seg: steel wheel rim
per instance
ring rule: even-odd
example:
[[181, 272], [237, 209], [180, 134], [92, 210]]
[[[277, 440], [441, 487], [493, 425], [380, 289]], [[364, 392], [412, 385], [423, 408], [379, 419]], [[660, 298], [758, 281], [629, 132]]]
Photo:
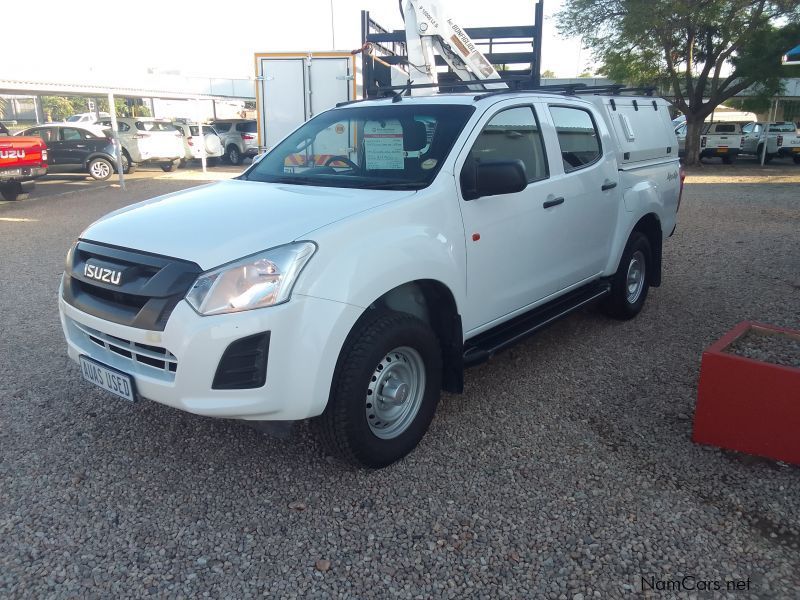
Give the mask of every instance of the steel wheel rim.
[[109, 166], [105, 163], [101, 161], [98, 161], [92, 164], [91, 169], [92, 175], [101, 178], [105, 178], [110, 174], [110, 170]]
[[231, 161], [232, 162], [237, 162], [239, 159], [239, 154], [238, 150], [234, 149], [232, 149], [230, 153]]
[[644, 287], [646, 271], [646, 262], [645, 257], [642, 251], [638, 250], [632, 255], [627, 272], [626, 282], [627, 302], [634, 305], [638, 300]]
[[424, 362], [421, 356], [415, 349], [404, 346], [388, 351], [372, 372], [366, 395], [365, 408], [367, 422], [372, 433], [380, 439], [393, 439], [403, 434], [416, 418], [423, 400], [426, 380]]

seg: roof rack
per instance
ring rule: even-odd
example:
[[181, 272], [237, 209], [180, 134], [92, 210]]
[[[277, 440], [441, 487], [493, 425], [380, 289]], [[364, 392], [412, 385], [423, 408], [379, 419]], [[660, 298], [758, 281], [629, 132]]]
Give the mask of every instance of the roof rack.
[[623, 84], [595, 85], [590, 86], [582, 83], [569, 84], [551, 85], [533, 87], [527, 87], [523, 90], [517, 89], [508, 89], [489, 91], [477, 95], [473, 98], [477, 100], [496, 95], [512, 93], [516, 93], [520, 91], [533, 91], [539, 93], [551, 93], [563, 95], [618, 95], [634, 93], [643, 95], [652, 96], [656, 90], [655, 86], [643, 87], [627, 87]]

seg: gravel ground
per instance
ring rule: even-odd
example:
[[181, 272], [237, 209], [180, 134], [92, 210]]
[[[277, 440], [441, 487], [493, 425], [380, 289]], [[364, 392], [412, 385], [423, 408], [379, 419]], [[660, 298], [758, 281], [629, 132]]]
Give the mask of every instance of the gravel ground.
[[726, 348], [726, 352], [768, 363], [800, 368], [800, 339], [786, 335], [769, 333], [762, 333], [757, 330], [750, 329]]
[[[188, 181], [138, 181], [125, 192], [102, 190], [0, 207], [0, 310], [5, 317], [0, 352], [0, 597], [252, 597], [565, 598], [571, 600], [623, 597], [649, 588], [642, 578], [660, 590], [686, 575], [721, 585], [723, 598], [799, 598], [800, 586], [800, 468], [691, 444], [690, 437], [701, 351], [744, 318], [794, 328], [800, 326], [800, 198], [797, 183], [690, 183], [685, 192], [678, 231], [665, 245], [664, 286], [651, 292], [642, 315], [630, 322], [611, 322], [592, 309], [579, 313], [468, 373], [464, 396], [445, 396], [427, 438], [406, 460], [378, 472], [351, 469], [327, 457], [302, 423], [287, 440], [267, 437], [242, 424], [188, 415], [153, 403], [120, 402], [84, 384], [66, 355], [57, 317], [56, 291], [66, 248], [84, 226], [103, 213], [133, 201], [187, 186]], [[749, 590], [724, 593], [731, 579]], [[675, 597], [675, 592], [655, 591], [656, 597]]]

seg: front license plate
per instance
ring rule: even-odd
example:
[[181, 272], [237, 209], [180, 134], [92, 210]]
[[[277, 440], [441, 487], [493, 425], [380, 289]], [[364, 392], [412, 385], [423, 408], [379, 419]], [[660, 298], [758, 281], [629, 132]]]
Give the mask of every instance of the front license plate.
[[109, 392], [130, 401], [135, 401], [133, 381], [130, 376], [116, 370], [110, 368], [84, 356], [79, 357], [82, 375], [84, 379]]

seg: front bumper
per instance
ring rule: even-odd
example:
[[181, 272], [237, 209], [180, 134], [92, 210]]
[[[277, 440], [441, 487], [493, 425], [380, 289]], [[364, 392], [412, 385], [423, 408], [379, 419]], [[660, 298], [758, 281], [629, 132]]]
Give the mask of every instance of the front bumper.
[[[137, 392], [142, 397], [189, 412], [207, 416], [256, 420], [297, 420], [320, 415], [325, 408], [338, 355], [348, 333], [362, 312], [358, 307], [328, 300], [296, 295], [288, 302], [278, 306], [224, 315], [201, 317], [183, 300], [172, 313], [163, 332], [144, 330], [109, 322], [80, 311], [59, 298], [59, 311], [70, 357], [76, 361], [81, 354], [134, 377]], [[218, 364], [227, 347], [236, 340], [265, 331], [271, 332], [265, 386], [256, 389], [214, 390], [212, 384]], [[116, 345], [123, 342], [164, 350], [166, 359], [163, 368], [144, 363], [110, 350], [108, 344], [101, 345], [105, 339]]]

